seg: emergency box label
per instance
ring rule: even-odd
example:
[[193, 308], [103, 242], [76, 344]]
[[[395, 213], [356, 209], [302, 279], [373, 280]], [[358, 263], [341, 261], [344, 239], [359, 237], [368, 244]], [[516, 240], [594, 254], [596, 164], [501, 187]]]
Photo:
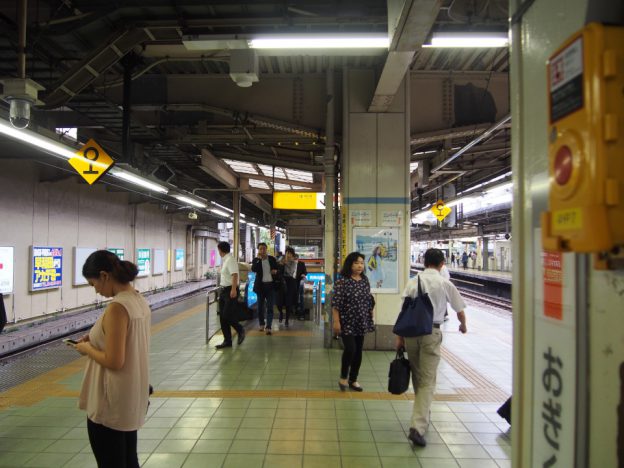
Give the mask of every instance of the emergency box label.
[[549, 65], [550, 119], [551, 123], [556, 121], [569, 114], [583, 107], [583, 47], [582, 38], [579, 38], [559, 53], [551, 58]]
[[578, 230], [582, 229], [583, 225], [582, 210], [579, 208], [570, 208], [572, 209], [557, 210], [552, 213], [552, 228], [556, 230]]

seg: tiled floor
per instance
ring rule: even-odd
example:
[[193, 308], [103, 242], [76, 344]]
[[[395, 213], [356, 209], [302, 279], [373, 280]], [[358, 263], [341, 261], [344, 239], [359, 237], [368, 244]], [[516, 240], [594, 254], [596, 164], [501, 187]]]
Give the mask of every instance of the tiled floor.
[[[322, 348], [322, 335], [307, 323], [295, 322], [292, 332], [277, 330], [272, 337], [251, 333], [242, 346], [222, 351], [213, 350], [220, 337], [216, 336], [208, 346], [204, 344], [203, 313], [188, 314], [184, 319], [162, 324], [152, 338], [151, 379], [158, 393], [151, 400], [147, 423], [139, 433], [139, 456], [144, 467], [325, 467], [407, 467], [508, 467], [510, 455], [509, 426], [494, 412], [511, 386], [511, 321], [469, 306], [469, 335], [459, 335], [455, 320], [445, 323], [444, 350], [426, 448], [412, 449], [406, 438], [411, 412], [410, 393], [394, 399], [385, 391], [388, 365], [394, 354], [390, 352], [365, 352], [360, 381], [365, 388], [365, 393], [339, 393], [336, 386], [341, 350]], [[79, 360], [0, 395], [0, 462], [0, 466], [83, 467], [96, 466], [88, 443], [84, 413], [76, 409], [76, 397], [82, 374]], [[19, 395], [35, 388], [26, 401], [19, 402]]]

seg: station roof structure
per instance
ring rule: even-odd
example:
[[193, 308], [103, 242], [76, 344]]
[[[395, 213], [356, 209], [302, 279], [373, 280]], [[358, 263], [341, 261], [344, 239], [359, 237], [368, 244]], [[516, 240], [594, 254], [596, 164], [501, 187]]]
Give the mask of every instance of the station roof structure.
[[[443, 94], [432, 109], [419, 108], [417, 93], [412, 92], [412, 115], [441, 114], [435, 124], [422, 124], [427, 118], [414, 119], [411, 129], [413, 212], [417, 212], [440, 197], [446, 184], [454, 183], [459, 192], [510, 172], [510, 137], [507, 94], [496, 92], [496, 86], [507, 89], [509, 59], [508, 48], [423, 48], [436, 32], [477, 31], [507, 31], [507, 0], [426, 0], [266, 1], [139, 0], [120, 2], [97, 0], [43, 0], [27, 3], [26, 76], [46, 88], [38, 94], [43, 103], [34, 110], [33, 124], [40, 129], [72, 129], [80, 142], [93, 138], [117, 160], [184, 190], [231, 206], [232, 181], [246, 188], [242, 209], [248, 216], [261, 220], [269, 213], [272, 190], [302, 190], [323, 191], [323, 160], [325, 149], [325, 75], [328, 69], [340, 73], [344, 67], [375, 70], [380, 82], [387, 73], [404, 73], [391, 61], [391, 53], [406, 54], [412, 79], [435, 81], [446, 91], [449, 82], [460, 77], [466, 84], [449, 97]], [[390, 37], [386, 48], [259, 49], [249, 57], [251, 37], [303, 36], [331, 35]], [[1, 2], [0, 77], [17, 77], [20, 21], [18, 2]], [[29, 157], [46, 164], [52, 178], [62, 164], [9, 142], [1, 157]], [[124, 72], [131, 83], [130, 150], [123, 151]], [[240, 58], [257, 62], [257, 68], [236, 85]], [[384, 105], [372, 95], [370, 110], [384, 112]], [[339, 151], [342, 140], [340, 117], [336, 121], [336, 143]], [[508, 224], [509, 208], [502, 210], [494, 221]], [[341, 83], [337, 83], [337, 111], [341, 109]], [[2, 100], [0, 111], [6, 116], [9, 107]], [[397, 27], [393, 35], [388, 35], [389, 24]], [[426, 170], [426, 177], [418, 177], [419, 167]]]

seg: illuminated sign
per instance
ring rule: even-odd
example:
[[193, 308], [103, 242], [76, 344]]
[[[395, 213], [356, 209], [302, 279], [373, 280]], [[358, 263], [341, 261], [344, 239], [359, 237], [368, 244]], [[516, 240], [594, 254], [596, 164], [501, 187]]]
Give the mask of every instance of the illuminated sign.
[[124, 260], [124, 249], [122, 248], [107, 248], [108, 251], [114, 253], [120, 260]]
[[33, 246], [31, 252], [31, 291], [36, 291], [61, 287], [62, 285], [62, 267], [63, 249], [58, 247], [41, 247]]
[[148, 276], [151, 271], [151, 249], [137, 249], [137, 261], [138, 275], [139, 277], [144, 276]]
[[184, 269], [184, 261], [185, 253], [184, 249], [175, 249], [175, 270], [178, 271]]
[[114, 160], [91, 138], [80, 150], [76, 152], [76, 156], [72, 157], [69, 161], [70, 164], [90, 185], [94, 183], [114, 165]]
[[307, 273], [306, 280], [314, 283], [313, 286], [313, 304], [316, 304], [316, 293], [319, 287], [321, 288], [321, 303], [324, 304], [325, 302], [325, 273], [318, 272], [316, 273]]
[[273, 195], [273, 209], [298, 210], [321, 210], [325, 209], [325, 194], [321, 192], [275, 192]]
[[14, 281], [14, 247], [0, 247], [0, 294], [9, 294], [13, 293]]

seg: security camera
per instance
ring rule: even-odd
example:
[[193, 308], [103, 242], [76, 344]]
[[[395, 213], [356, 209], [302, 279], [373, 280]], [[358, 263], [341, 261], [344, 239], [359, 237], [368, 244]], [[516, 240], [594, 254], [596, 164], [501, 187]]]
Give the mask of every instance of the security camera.
[[188, 214], [188, 218], [192, 220], [194, 220], [198, 219], [198, 216], [196, 212], [189, 212]]
[[10, 108], [9, 113], [9, 118], [12, 125], [17, 128], [21, 129], [25, 128], [30, 124], [31, 118], [31, 109], [33, 105], [42, 105], [43, 103], [38, 98], [38, 92], [45, 88], [32, 80], [25, 78], [8, 78], [0, 80], [3, 85], [3, 93], [0, 97], [9, 103]]
[[6, 97], [10, 105], [10, 109], [9, 118], [12, 125], [19, 129], [27, 128], [30, 123], [32, 102], [26, 99], [10, 97]]

